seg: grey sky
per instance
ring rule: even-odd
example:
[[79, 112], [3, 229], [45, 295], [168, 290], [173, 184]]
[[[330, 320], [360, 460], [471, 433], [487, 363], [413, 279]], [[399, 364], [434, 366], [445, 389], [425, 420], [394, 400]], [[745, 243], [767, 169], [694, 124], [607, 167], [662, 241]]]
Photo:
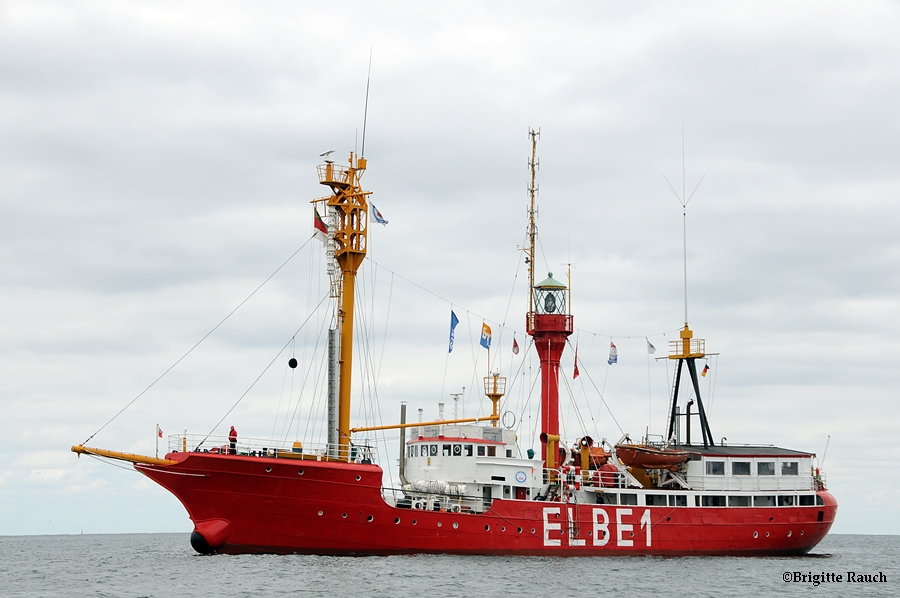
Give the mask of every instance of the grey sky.
[[[325, 194], [314, 174], [319, 152], [332, 148], [342, 161], [361, 133], [368, 53], [373, 52], [364, 181], [390, 225], [373, 227], [371, 260], [363, 277], [382, 417], [393, 421], [401, 399], [433, 416], [438, 401], [483, 375], [484, 356], [470, 346], [483, 318], [492, 324], [504, 374], [511, 376], [522, 361], [509, 353], [513, 331], [524, 349], [525, 270], [516, 246], [524, 242], [529, 126], [540, 127], [540, 276], [571, 261], [577, 343], [588, 372], [572, 385], [570, 352], [562, 363], [590, 432], [616, 439], [617, 429], [585, 379], [594, 379], [622, 427], [638, 436], [648, 424], [647, 335], [663, 355], [671, 332], [683, 324], [681, 209], [662, 176], [680, 189], [684, 125], [688, 192], [707, 175], [687, 209], [690, 325], [715, 353], [711, 430], [735, 443], [763, 442], [820, 453], [831, 434], [825, 469], [840, 506], [834, 532], [900, 533], [891, 515], [899, 498], [897, 429], [900, 225], [900, 117], [900, 6], [893, 2], [565, 3], [472, 3], [436, 7], [418, 3], [0, 2], [0, 401], [4, 420], [0, 497], [0, 534], [190, 530], [185, 511], [173, 497], [143, 478], [69, 453], [193, 345], [310, 236], [310, 200]], [[309, 246], [218, 332], [92, 442], [106, 448], [151, 453], [156, 422], [168, 433], [209, 431], [291, 336], [324, 292], [318, 247]], [[250, 437], [278, 435], [284, 423], [284, 360], [280, 360], [226, 422]], [[663, 362], [650, 366], [651, 432], [662, 432], [668, 382]], [[446, 355], [450, 301], [461, 320], [455, 353]], [[577, 418], [564, 398], [565, 431], [578, 435]], [[607, 370], [609, 336], [617, 343], [620, 363]], [[528, 389], [510, 396], [508, 407], [519, 414]], [[294, 351], [313, 345], [315, 332], [304, 330]], [[465, 405], [470, 415], [488, 406], [472, 394]]]

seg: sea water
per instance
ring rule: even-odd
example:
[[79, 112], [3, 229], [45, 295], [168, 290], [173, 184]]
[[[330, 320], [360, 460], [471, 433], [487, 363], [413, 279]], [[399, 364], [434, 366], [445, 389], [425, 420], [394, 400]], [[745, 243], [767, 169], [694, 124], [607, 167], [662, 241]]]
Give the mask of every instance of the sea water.
[[[543, 557], [422, 555], [381, 557], [346, 557], [255, 555], [197, 555], [190, 547], [188, 534], [126, 534], [118, 535], [34, 536], [0, 536], [0, 597], [101, 597], [232, 598], [266, 596], [399, 596], [409, 597], [566, 596], [773, 596], [900, 596], [900, 536], [829, 535], [811, 554], [803, 557]], [[848, 573], [867, 575], [871, 581], [848, 581]]]

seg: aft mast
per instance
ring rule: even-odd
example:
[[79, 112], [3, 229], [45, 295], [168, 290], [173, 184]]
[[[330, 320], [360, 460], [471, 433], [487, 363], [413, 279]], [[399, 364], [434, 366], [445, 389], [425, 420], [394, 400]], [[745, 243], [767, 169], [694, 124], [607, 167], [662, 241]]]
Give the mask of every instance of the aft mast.
[[338, 327], [340, 334], [337, 429], [338, 433], [338, 459], [347, 461], [351, 459], [350, 444], [350, 419], [355, 283], [357, 272], [367, 254], [368, 196], [371, 192], [362, 190], [360, 179], [366, 168], [366, 159], [351, 152], [347, 166], [339, 166], [326, 157], [326, 163], [318, 166], [319, 183], [330, 187], [333, 195], [313, 201], [325, 203], [332, 218], [330, 234], [333, 238], [334, 258], [341, 272], [341, 281], [339, 295]]
[[[687, 263], [686, 246], [686, 206], [702, 182], [705, 175], [700, 180], [690, 196], [686, 195], [684, 157], [684, 134], [682, 129], [683, 157], [683, 189], [680, 197], [666, 178], [670, 189], [679, 201], [683, 209], [683, 256], [684, 278], [684, 327], [680, 332], [680, 339], [669, 341], [669, 360], [677, 360], [669, 422], [666, 440], [671, 443], [677, 442], [676, 433], [676, 422], [678, 415], [677, 405], [683, 366], [687, 364], [697, 402], [704, 448], [708, 448], [714, 444], [705, 409], [701, 399], [697, 374], [696, 361], [706, 356], [705, 339], [695, 339], [688, 323]], [[690, 402], [687, 407], [687, 426], [688, 434], [686, 441], [690, 445]]]
[[559, 436], [559, 406], [558, 391], [560, 358], [568, 337], [573, 331], [573, 316], [567, 312], [568, 287], [554, 278], [551, 272], [542, 283], [535, 284], [534, 277], [535, 242], [537, 234], [535, 219], [535, 196], [537, 188], [535, 182], [537, 165], [536, 148], [539, 131], [529, 129], [532, 146], [532, 153], [530, 162], [531, 182], [529, 188], [529, 219], [527, 261], [529, 268], [529, 309], [526, 320], [526, 332], [532, 336], [541, 363], [541, 440], [546, 469], [555, 469]]

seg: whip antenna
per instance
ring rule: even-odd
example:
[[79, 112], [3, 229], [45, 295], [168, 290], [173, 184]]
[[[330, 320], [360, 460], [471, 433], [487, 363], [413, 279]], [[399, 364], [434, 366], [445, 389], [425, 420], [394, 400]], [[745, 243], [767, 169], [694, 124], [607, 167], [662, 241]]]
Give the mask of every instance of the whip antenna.
[[368, 68], [366, 94], [364, 112], [364, 121], [362, 135], [361, 157], [365, 157], [365, 143], [366, 133], [367, 111], [371, 71], [372, 55], [372, 49], [370, 46], [370, 56]]
[[682, 153], [683, 163], [682, 167], [683, 175], [683, 190], [680, 196], [664, 174], [664, 178], [669, 188], [682, 206], [683, 210], [683, 256], [684, 278], [685, 326], [688, 322], [687, 282], [686, 238], [686, 207], [689, 202], [702, 183], [705, 177], [705, 173], [700, 179], [690, 195], [686, 195], [685, 156], [684, 129], [682, 124]]

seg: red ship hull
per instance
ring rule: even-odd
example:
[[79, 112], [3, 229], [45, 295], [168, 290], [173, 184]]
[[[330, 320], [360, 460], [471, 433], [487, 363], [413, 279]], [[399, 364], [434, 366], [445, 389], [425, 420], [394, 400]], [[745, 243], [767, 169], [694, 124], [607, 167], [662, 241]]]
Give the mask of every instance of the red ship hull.
[[174, 494], [186, 508], [196, 527], [191, 542], [200, 552], [235, 553], [303, 553], [327, 555], [382, 555], [424, 553], [586, 556], [613, 555], [798, 555], [807, 553], [828, 533], [838, 506], [827, 490], [816, 493], [825, 505], [815, 506], [723, 508], [577, 504], [526, 500], [494, 500], [489, 511], [480, 514], [427, 511], [390, 506], [381, 496], [382, 469], [377, 466], [334, 462], [217, 455], [202, 453], [170, 453], [167, 458], [178, 462], [172, 466], [136, 465], [137, 469]]

